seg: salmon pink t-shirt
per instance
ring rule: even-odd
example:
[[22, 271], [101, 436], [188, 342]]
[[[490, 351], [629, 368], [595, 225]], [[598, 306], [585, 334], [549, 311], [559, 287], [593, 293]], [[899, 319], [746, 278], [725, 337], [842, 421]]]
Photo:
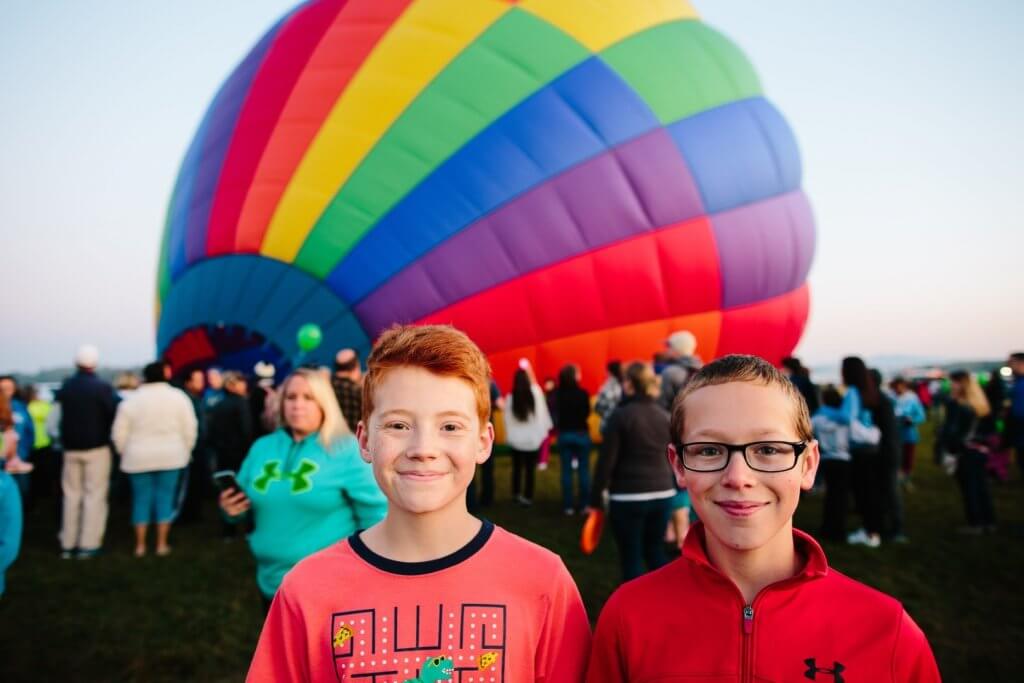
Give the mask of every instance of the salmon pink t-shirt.
[[286, 575], [269, 611], [248, 675], [248, 681], [328, 681], [358, 683], [435, 683], [443, 681], [462, 683], [575, 683], [583, 681], [590, 645], [590, 628], [579, 592], [559, 556], [485, 521], [479, 533], [465, 546], [449, 556], [426, 562], [407, 563], [390, 560], [369, 551], [357, 534], [301, 561]]

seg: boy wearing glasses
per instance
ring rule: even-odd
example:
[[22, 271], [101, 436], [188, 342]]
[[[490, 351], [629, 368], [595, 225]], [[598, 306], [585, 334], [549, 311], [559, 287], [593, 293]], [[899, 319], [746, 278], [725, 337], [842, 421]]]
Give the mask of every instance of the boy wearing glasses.
[[792, 519], [802, 490], [810, 489], [820, 457], [805, 403], [795, 387], [769, 363], [752, 356], [731, 355], [703, 367], [674, 401], [668, 455], [679, 483], [687, 488], [700, 519], [686, 538], [681, 559], [622, 586], [609, 600], [599, 618], [587, 678], [588, 683], [694, 679], [722, 681], [932, 682], [940, 679], [927, 639], [898, 602], [831, 569], [819, 545], [809, 536], [793, 528]]

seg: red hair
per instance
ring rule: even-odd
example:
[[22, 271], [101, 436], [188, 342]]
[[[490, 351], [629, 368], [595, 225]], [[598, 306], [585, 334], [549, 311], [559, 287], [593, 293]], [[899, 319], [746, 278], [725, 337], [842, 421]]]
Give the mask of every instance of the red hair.
[[362, 420], [367, 423], [374, 407], [374, 393], [389, 370], [399, 367], [418, 367], [440, 376], [461, 378], [472, 386], [481, 427], [487, 423], [491, 411], [490, 398], [491, 371], [487, 359], [479, 347], [462, 332], [448, 325], [395, 325], [381, 334], [374, 346], [367, 361], [368, 370], [362, 386]]

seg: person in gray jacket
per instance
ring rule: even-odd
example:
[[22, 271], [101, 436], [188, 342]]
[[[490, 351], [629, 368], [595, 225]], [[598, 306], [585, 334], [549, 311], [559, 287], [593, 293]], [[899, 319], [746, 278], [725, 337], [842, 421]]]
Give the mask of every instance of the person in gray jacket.
[[661, 386], [659, 398], [659, 402], [665, 410], [670, 411], [675, 398], [679, 392], [686, 384], [694, 373], [702, 367], [702, 360], [696, 355], [697, 341], [695, 336], [689, 331], [681, 330], [670, 335], [666, 341], [668, 363], [661, 374]]

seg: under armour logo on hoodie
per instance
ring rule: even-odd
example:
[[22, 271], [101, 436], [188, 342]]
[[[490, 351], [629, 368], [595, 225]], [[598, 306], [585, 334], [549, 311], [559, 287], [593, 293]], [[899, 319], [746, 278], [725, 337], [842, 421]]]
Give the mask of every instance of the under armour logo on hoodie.
[[804, 661], [808, 668], [804, 675], [808, 679], [813, 680], [817, 680], [817, 674], [828, 674], [832, 676], [834, 683], [844, 683], [844, 679], [841, 674], [846, 669], [840, 662], [834, 662], [832, 668], [817, 668], [815, 658], [809, 658]]
[[296, 469], [287, 473], [281, 473], [280, 461], [270, 461], [264, 464], [262, 474], [254, 480], [253, 486], [259, 493], [266, 493], [272, 483], [288, 479], [291, 483], [291, 494], [303, 493], [313, 488], [311, 475], [318, 471], [319, 467], [315, 462], [304, 458]]

